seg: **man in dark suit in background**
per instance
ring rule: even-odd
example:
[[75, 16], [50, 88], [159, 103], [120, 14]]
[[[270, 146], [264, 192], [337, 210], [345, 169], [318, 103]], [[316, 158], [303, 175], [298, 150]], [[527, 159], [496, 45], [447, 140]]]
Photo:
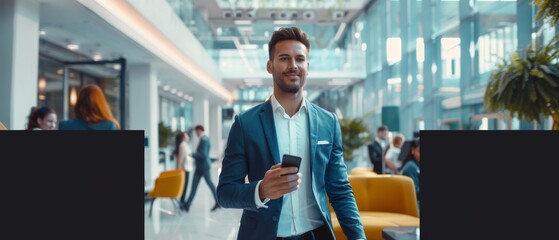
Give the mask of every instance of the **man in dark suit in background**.
[[388, 131], [388, 126], [382, 125], [377, 128], [377, 134], [373, 142], [367, 146], [370, 160], [373, 166], [373, 170], [378, 174], [383, 174], [383, 169], [384, 164], [383, 162], [385, 150], [386, 150], [388, 145], [386, 139]]
[[199, 182], [201, 177], [203, 177], [208, 185], [214, 197], [215, 203], [214, 207], [210, 210], [213, 211], [220, 207], [219, 206], [217, 201], [216, 190], [215, 186], [211, 180], [210, 169], [210, 163], [211, 163], [209, 155], [210, 145], [209, 139], [204, 133], [204, 127], [201, 125], [197, 125], [195, 128], [196, 135], [200, 138], [198, 146], [195, 152], [191, 154], [195, 161], [196, 168], [193, 177], [191, 192], [189, 197], [183, 210], [188, 211], [192, 203], [192, 201], [196, 193]]

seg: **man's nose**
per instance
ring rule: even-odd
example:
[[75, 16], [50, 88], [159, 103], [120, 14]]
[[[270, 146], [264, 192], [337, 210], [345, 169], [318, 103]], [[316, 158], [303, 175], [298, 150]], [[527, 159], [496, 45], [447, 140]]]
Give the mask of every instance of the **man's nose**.
[[288, 62], [288, 68], [291, 69], [296, 69], [298, 68], [297, 64], [295, 60], [292, 60]]

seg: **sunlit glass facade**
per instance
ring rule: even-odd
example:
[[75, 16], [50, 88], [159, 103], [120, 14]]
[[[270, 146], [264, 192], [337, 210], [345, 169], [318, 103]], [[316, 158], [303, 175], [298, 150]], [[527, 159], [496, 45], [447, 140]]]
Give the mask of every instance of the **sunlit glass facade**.
[[481, 130], [524, 129], [550, 129], [551, 119], [543, 119], [541, 124], [534, 123], [511, 118], [504, 112], [493, 113], [485, 110], [483, 98], [487, 82], [491, 72], [500, 61], [511, 57], [512, 53], [535, 42], [546, 43], [554, 36], [557, 28], [544, 21], [534, 21], [535, 7], [530, 1], [448, 0], [392, 1], [377, 1], [351, 24], [350, 31], [346, 32], [346, 48], [363, 49], [366, 53], [366, 78], [362, 82], [345, 88], [326, 91], [319, 97], [319, 103], [330, 109], [337, 109], [346, 115], [357, 116], [373, 111], [369, 122], [371, 130], [386, 122], [382, 122], [383, 107], [398, 106], [400, 123], [392, 124], [397, 131], [409, 136], [414, 132], [427, 129], [477, 129]]

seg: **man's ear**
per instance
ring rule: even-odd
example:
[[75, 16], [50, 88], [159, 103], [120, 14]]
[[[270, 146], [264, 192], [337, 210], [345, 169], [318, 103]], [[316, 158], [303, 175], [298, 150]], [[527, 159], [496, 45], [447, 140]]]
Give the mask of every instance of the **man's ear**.
[[272, 65], [271, 60], [268, 60], [267, 63], [267, 67], [266, 65], [267, 71], [268, 73], [272, 73], [271, 68], [272, 68], [271, 65]]

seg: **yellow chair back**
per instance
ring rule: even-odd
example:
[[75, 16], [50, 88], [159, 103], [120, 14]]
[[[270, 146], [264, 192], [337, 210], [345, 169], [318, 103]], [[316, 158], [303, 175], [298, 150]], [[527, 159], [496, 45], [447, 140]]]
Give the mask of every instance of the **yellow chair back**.
[[398, 175], [387, 175], [363, 176], [348, 175], [348, 178], [352, 187], [356, 200], [356, 202], [360, 211], [373, 211], [399, 213], [417, 217], [419, 217], [419, 210], [417, 205], [415, 187], [412, 179], [406, 176]]
[[[177, 199], [181, 196], [184, 190], [185, 181], [186, 175], [184, 170], [170, 170], [161, 172], [155, 182], [154, 188], [146, 195], [150, 198], [152, 198], [150, 206], [149, 215], [151, 217], [153, 206], [155, 199], [160, 198], [170, 198], [175, 205], [178, 201]], [[180, 215], [180, 210], [178, 212]]]
[[177, 198], [181, 196], [184, 190], [185, 178], [185, 174], [184, 170], [170, 170], [161, 172], [159, 176], [156, 180], [153, 190], [148, 193], [148, 197], [154, 198], [161, 197]]
[[363, 175], [368, 176], [372, 175], [376, 175], [378, 174], [374, 172], [372, 168], [368, 167], [355, 167], [350, 171], [350, 175]]

